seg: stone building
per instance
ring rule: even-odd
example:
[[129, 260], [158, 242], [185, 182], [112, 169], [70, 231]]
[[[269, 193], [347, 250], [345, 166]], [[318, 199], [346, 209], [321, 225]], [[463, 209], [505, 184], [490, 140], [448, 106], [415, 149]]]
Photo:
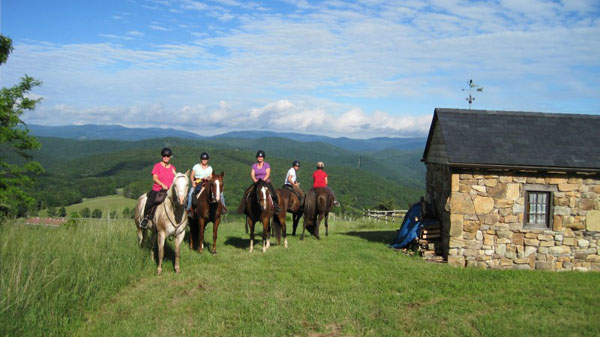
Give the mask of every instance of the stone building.
[[526, 112], [443, 109], [437, 108], [434, 113], [422, 161], [427, 165], [426, 185], [428, 212], [439, 219], [442, 225], [441, 251], [450, 265], [497, 268], [600, 271], [600, 116], [590, 115], [536, 113]]

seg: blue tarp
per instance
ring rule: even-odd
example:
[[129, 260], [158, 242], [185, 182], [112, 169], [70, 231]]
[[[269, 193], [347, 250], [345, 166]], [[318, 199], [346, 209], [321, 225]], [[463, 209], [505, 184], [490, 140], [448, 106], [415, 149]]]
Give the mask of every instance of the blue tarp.
[[400, 228], [397, 232], [396, 238], [389, 246], [390, 248], [394, 248], [398, 249], [407, 247], [413, 240], [417, 238], [420, 233], [422, 225], [420, 221], [421, 215], [421, 203], [416, 203], [408, 210], [405, 216], [402, 224]]

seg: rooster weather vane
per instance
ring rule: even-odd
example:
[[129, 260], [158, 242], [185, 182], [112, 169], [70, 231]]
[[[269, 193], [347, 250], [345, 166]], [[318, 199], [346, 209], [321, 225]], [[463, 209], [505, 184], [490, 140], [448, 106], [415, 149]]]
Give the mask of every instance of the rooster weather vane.
[[472, 91], [481, 92], [483, 91], [483, 87], [479, 86], [478, 84], [474, 83], [472, 79], [468, 81], [468, 88], [462, 89], [462, 91], [468, 91], [469, 93], [468, 97], [465, 98], [466, 100], [469, 104], [469, 111], [471, 108], [471, 104], [475, 101], [475, 97], [472, 96]]

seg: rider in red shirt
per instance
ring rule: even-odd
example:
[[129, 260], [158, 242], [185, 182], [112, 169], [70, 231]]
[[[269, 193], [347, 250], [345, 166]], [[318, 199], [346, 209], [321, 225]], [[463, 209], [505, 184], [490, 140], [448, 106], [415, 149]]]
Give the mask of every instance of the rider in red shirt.
[[327, 178], [327, 173], [323, 170], [324, 166], [324, 162], [318, 162], [317, 165], [317, 169], [313, 174], [313, 188], [326, 187], [328, 183]]
[[339, 207], [340, 206], [339, 202], [335, 199], [335, 193], [328, 186], [328, 178], [327, 173], [323, 170], [324, 166], [324, 162], [318, 162], [317, 165], [317, 170], [314, 171], [313, 176], [313, 188], [329, 188], [332, 193], [334, 197], [334, 205]]

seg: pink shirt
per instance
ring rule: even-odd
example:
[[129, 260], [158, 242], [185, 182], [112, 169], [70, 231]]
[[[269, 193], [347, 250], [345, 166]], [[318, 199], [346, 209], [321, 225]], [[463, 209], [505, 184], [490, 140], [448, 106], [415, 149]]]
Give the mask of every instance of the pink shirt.
[[[172, 164], [169, 168], [165, 168], [160, 162], [155, 164], [152, 171], [152, 175], [157, 175], [159, 180], [168, 187], [170, 187], [174, 179], [176, 170]], [[157, 191], [161, 191], [162, 187], [154, 182], [152, 190]]]

